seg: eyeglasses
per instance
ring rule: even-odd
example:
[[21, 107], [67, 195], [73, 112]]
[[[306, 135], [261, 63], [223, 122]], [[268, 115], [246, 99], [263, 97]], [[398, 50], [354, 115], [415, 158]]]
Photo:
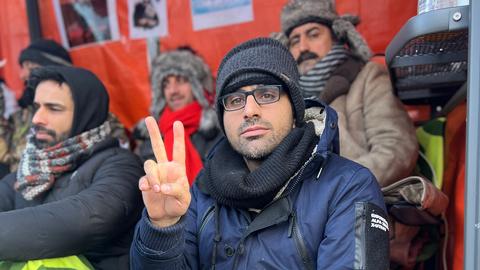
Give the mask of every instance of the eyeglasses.
[[234, 111], [239, 110], [245, 107], [248, 96], [252, 95], [257, 103], [260, 105], [273, 103], [279, 101], [282, 88], [281, 85], [262, 85], [253, 90], [249, 91], [240, 91], [225, 95], [222, 97], [222, 101], [225, 111]]

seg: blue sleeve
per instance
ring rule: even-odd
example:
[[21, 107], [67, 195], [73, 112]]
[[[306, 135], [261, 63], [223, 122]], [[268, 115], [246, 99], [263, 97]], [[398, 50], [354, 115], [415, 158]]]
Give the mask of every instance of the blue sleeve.
[[[385, 205], [381, 191], [375, 178], [371, 172], [365, 168], [361, 168], [354, 173], [348, 181], [343, 181], [336, 191], [330, 204], [328, 209], [329, 215], [327, 223], [325, 227], [324, 236], [318, 249], [317, 260], [318, 267], [322, 269], [388, 269], [388, 260], [389, 255], [388, 246], [389, 242], [388, 225], [385, 213]], [[387, 267], [384, 267], [386, 261]]]
[[187, 214], [181, 218], [177, 224], [164, 228], [157, 227], [151, 223], [146, 210], [144, 210], [141, 220], [138, 222], [130, 252], [130, 269], [197, 269], [198, 253], [196, 234], [196, 206], [196, 200], [193, 193], [192, 198]]

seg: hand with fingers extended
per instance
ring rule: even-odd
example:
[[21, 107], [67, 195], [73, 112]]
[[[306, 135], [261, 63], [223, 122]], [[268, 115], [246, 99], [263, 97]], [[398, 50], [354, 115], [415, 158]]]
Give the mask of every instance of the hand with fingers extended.
[[144, 164], [144, 168], [146, 175], [141, 178], [139, 182], [139, 188], [142, 192], [143, 200], [147, 210], [150, 219], [153, 224], [160, 227], [166, 227], [176, 224], [187, 211], [191, 200], [191, 195], [189, 189], [189, 184], [186, 173], [185, 160], [185, 153], [184, 130], [183, 124], [179, 121], [174, 122], [174, 140], [172, 160], [168, 160], [162, 138], [157, 124], [154, 118], [150, 116], [145, 119], [155, 157], [157, 161], [147, 160]]

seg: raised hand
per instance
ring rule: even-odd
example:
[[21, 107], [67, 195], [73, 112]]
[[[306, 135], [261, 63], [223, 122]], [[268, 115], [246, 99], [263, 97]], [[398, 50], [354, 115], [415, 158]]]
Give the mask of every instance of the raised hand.
[[176, 121], [173, 128], [174, 133], [173, 157], [172, 161], [168, 161], [165, 149], [158, 126], [154, 118], [150, 116], [145, 119], [155, 157], [157, 161], [147, 160], [144, 164], [144, 168], [146, 175], [141, 178], [139, 182], [139, 188], [142, 192], [143, 200], [147, 210], [151, 222], [157, 226], [164, 227], [176, 224], [181, 217], [185, 214], [188, 209], [191, 199], [189, 188], [189, 183], [186, 175], [185, 156], [184, 127], [180, 121]]

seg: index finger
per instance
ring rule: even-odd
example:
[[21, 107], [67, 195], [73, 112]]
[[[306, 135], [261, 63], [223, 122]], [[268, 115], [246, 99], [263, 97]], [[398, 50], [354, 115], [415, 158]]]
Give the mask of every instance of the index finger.
[[160, 131], [158, 125], [156, 121], [152, 116], [148, 116], [145, 120], [145, 121], [150, 138], [151, 143], [152, 145], [152, 149], [156, 158], [157, 162], [165, 162], [168, 160], [167, 157], [163, 141], [161, 137]]

